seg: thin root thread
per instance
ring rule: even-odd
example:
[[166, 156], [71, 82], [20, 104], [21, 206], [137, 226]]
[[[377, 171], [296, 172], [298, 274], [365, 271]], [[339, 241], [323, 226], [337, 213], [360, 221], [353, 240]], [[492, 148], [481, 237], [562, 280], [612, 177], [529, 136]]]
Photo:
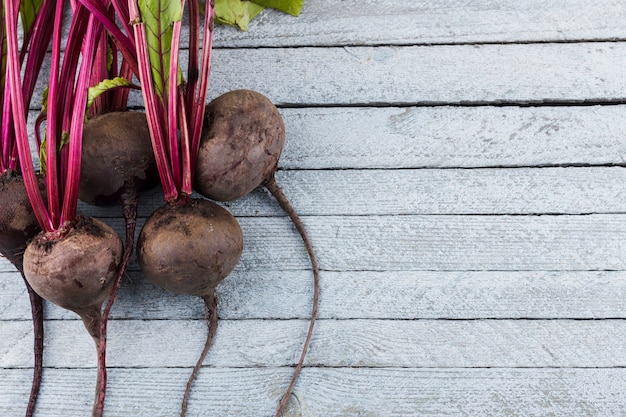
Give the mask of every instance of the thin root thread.
[[316, 257], [311, 243], [303, 223], [292, 205], [272, 175], [264, 185], [275, 198], [281, 207], [290, 218], [300, 235], [302, 239], [310, 260], [312, 268], [314, 281], [314, 288], [312, 312], [308, 332], [302, 350], [300, 358], [293, 372], [290, 383], [280, 403], [276, 412], [275, 417], [281, 417], [289, 399], [302, 368], [311, 341], [318, 310], [320, 287], [319, 269]]
[[43, 314], [43, 301], [41, 297], [36, 294], [24, 276], [23, 271], [20, 271], [25, 282], [30, 300], [34, 334], [34, 358], [33, 379], [28, 403], [25, 416], [32, 417], [35, 410], [42, 379], [43, 363], [44, 337]]
[[125, 272], [133, 252], [134, 240], [136, 225], [138, 198], [134, 187], [127, 187], [127, 191], [123, 194], [121, 198], [123, 214], [126, 226], [125, 237], [125, 247], [121, 262], [118, 267], [113, 285], [103, 312], [100, 330], [100, 342], [98, 346], [98, 368], [97, 391], [93, 411], [93, 417], [102, 417], [104, 410], [107, 383], [106, 360], [106, 351], [107, 329], [108, 318], [112, 307], [121, 284], [122, 277]]
[[208, 327], [207, 336], [203, 350], [188, 380], [181, 407], [181, 412], [180, 417], [185, 417], [187, 409], [192, 386], [203, 363], [209, 351], [216, 333], [218, 324], [218, 317], [217, 312], [218, 298], [213, 289], [209, 294], [203, 297], [205, 308], [205, 315]]

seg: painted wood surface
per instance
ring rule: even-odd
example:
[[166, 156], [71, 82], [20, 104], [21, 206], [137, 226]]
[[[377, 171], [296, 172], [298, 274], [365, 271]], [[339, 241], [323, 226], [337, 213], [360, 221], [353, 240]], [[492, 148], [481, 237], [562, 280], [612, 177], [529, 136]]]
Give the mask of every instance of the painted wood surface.
[[[626, 6], [620, 1], [347, 1], [307, 0], [300, 18], [265, 11], [245, 33], [224, 27], [218, 28], [210, 97], [235, 88], [253, 88], [277, 102], [286, 124], [287, 138], [277, 178], [305, 221], [320, 259], [322, 288], [319, 318], [310, 352], [286, 416], [314, 417], [329, 416], [626, 416], [626, 257], [626, 96], [626, 18]], [[306, 332], [312, 297], [312, 275], [303, 247], [292, 226], [267, 191], [257, 190], [242, 200], [226, 204], [243, 226], [246, 247], [240, 264], [218, 289], [220, 326], [215, 344], [194, 387], [188, 416], [272, 416], [286, 387]], [[115, 304], [110, 328], [109, 385], [105, 416], [177, 416], [184, 385], [202, 345], [205, 330], [201, 300], [166, 293], [147, 282], [134, 261]], [[47, 304], [45, 313], [47, 335], [44, 380], [37, 416], [69, 417], [89, 415], [95, 378], [95, 351], [75, 314]], [[30, 314], [21, 278], [6, 261], [0, 261], [0, 415], [22, 416], [32, 374]], [[81, 204], [81, 212], [100, 217], [122, 231], [120, 208], [96, 208]], [[140, 224], [163, 200], [159, 188], [141, 197]]]

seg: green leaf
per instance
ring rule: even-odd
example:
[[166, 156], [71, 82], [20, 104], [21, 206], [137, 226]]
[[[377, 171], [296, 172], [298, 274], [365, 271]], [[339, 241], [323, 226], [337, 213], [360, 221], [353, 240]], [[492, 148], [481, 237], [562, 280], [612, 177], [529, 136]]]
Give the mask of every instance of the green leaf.
[[146, 38], [148, 45], [149, 58], [152, 69], [153, 84], [157, 94], [164, 102], [168, 83], [172, 35], [174, 22], [182, 20], [182, 4], [180, 0], [138, 0], [138, 3], [142, 21], [146, 29]]
[[45, 114], [47, 113], [49, 87], [47, 87], [49, 86], [45, 87], [42, 93], [41, 103], [42, 107], [40, 113]]
[[295, 16], [299, 16], [305, 0], [249, 0], [253, 2], [264, 7], [276, 9]]
[[264, 7], [249, 1], [235, 0], [215, 0], [215, 17], [216, 21], [222, 23], [238, 27], [243, 31], [247, 30], [248, 23], [262, 11]]
[[32, 27], [43, 2], [43, 0], [22, 0], [19, 5], [20, 17], [22, 22], [22, 26], [25, 33], [28, 33]]
[[87, 109], [92, 105], [96, 98], [108, 91], [116, 88], [123, 87], [129, 87], [133, 85], [126, 79], [122, 77], [116, 77], [112, 79], [106, 79], [100, 82], [96, 85], [89, 88], [88, 90]]
[[[44, 133], [44, 138], [42, 142], [39, 150], [40, 170], [40, 174], [45, 177], [47, 168], [46, 140], [45, 131]], [[70, 137], [69, 132], [63, 131], [61, 135], [61, 140], [57, 147], [59, 152], [62, 148], [62, 147], [69, 144]]]

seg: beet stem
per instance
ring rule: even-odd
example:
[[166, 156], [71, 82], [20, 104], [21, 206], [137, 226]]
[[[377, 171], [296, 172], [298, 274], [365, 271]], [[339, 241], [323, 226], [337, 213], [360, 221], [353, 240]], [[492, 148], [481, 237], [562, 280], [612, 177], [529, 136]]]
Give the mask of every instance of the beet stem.
[[303, 346], [300, 358], [295, 368], [289, 385], [282, 399], [276, 412], [275, 417], [280, 417], [283, 411], [286, 406], [302, 368], [311, 341], [318, 310], [320, 287], [319, 269], [316, 257], [311, 243], [305, 228], [295, 209], [276, 181], [273, 174], [263, 185], [268, 189], [291, 220], [302, 238], [305, 248], [309, 256], [313, 272], [314, 284], [313, 304], [308, 332]]
[[137, 214], [138, 197], [135, 185], [127, 186], [121, 197], [122, 208], [126, 226], [125, 249], [120, 263], [117, 270], [113, 285], [103, 312], [100, 329], [100, 342], [98, 346], [98, 373], [99, 377], [97, 385], [96, 403], [94, 403], [94, 416], [102, 416], [104, 411], [107, 382], [106, 361], [107, 327], [110, 311], [115, 301], [120, 285], [133, 251]]
[[196, 378], [200, 368], [208, 353], [216, 333], [218, 322], [217, 308], [218, 298], [213, 289], [209, 294], [203, 297], [202, 296], [205, 306], [205, 315], [208, 327], [206, 342], [202, 352], [188, 380], [181, 407], [181, 412], [180, 417], [184, 417], [186, 414], [189, 398], [192, 386]]
[[35, 410], [42, 379], [43, 365], [44, 336], [43, 313], [43, 299], [35, 293], [22, 272], [22, 276], [27, 289], [30, 301], [34, 335], [34, 357], [33, 380], [25, 417], [32, 417]]

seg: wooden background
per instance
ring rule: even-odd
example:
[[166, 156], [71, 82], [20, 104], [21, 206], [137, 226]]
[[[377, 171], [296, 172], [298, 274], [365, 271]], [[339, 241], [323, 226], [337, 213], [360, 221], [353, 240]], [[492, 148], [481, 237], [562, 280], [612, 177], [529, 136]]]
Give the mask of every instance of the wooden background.
[[[295, 417], [364, 416], [626, 416], [626, 87], [626, 3], [618, 0], [583, 1], [307, 0], [300, 18], [265, 11], [245, 33], [221, 26], [217, 32], [210, 97], [241, 87], [262, 92], [278, 105], [287, 127], [287, 141], [277, 178], [303, 217], [318, 253], [322, 271], [321, 307], [312, 345], [287, 416]], [[246, 247], [237, 269], [220, 287], [218, 337], [195, 384], [188, 416], [272, 416], [289, 379], [307, 329], [313, 291], [308, 260], [296, 232], [267, 192], [260, 190], [228, 206], [243, 227]], [[134, 262], [114, 307], [109, 338], [109, 387], [105, 415], [113, 417], [176, 416], [185, 383], [205, 339], [201, 300], [167, 294], [146, 282]], [[47, 304], [45, 370], [37, 416], [82, 417], [90, 414], [95, 378], [95, 351], [77, 316]], [[4, 261], [0, 267], [0, 416], [23, 416], [31, 379], [31, 325], [27, 298], [20, 276]], [[121, 231], [121, 210], [80, 206], [84, 212], [101, 217]], [[143, 197], [140, 216], [144, 219], [162, 200], [160, 189]]]

